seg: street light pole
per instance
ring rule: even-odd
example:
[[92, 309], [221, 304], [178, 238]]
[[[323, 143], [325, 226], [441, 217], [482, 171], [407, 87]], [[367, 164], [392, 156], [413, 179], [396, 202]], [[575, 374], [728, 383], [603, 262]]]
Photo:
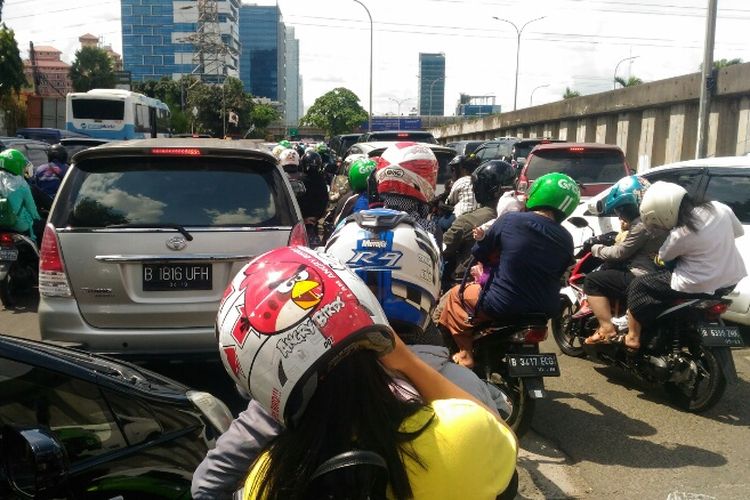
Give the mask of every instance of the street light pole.
[[702, 67], [700, 96], [698, 118], [698, 126], [696, 148], [696, 159], [705, 158], [707, 154], [708, 132], [708, 125], [710, 112], [711, 98], [716, 83], [713, 76], [713, 58], [715, 35], [717, 8], [717, 0], [709, 0], [708, 4], [707, 13], [706, 33], [704, 45], [704, 59]]
[[518, 28], [516, 24], [508, 20], [493, 16], [493, 19], [510, 24], [516, 30], [517, 36], [516, 66], [515, 73], [514, 96], [513, 110], [516, 111], [517, 107], [517, 101], [518, 79], [519, 74], [520, 52], [521, 35], [526, 26], [534, 22], [545, 18], [547, 16], [543, 16], [531, 20], [522, 25], [520, 29]]
[[398, 109], [398, 114], [397, 112], [398, 120], [398, 130], [400, 130], [401, 121], [400, 120], [401, 115], [400, 110], [402, 104], [407, 101], [411, 100], [411, 98], [398, 99], [391, 97], [389, 97], [389, 101], [390, 100], [397, 103]]
[[613, 76], [613, 91], [614, 89], [615, 91], [617, 82], [616, 83], [617, 74], [620, 64], [626, 61], [633, 60], [639, 57], [640, 56], [633, 56], [625, 58], [624, 58], [619, 61], [615, 67], [614, 73]]
[[545, 88], [550, 86], [549, 84], [545, 84], [536, 87], [532, 90], [530, 98], [530, 108], [533, 104], [533, 100], [534, 92], [539, 89], [541, 88]]
[[369, 106], [368, 131], [372, 131], [372, 126], [373, 86], [373, 23], [371, 15], [369, 9], [359, 0], [352, 0], [361, 5], [365, 10], [368, 16], [370, 23], [370, 59], [369, 82]]

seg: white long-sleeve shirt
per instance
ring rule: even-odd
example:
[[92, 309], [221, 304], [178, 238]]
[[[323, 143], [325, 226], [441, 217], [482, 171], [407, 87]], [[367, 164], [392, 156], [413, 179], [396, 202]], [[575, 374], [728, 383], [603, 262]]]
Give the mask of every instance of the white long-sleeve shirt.
[[672, 230], [659, 251], [659, 256], [664, 262], [678, 259], [671, 280], [671, 286], [674, 290], [689, 293], [705, 293], [712, 294], [718, 289], [735, 284], [748, 274], [734, 240], [745, 233], [743, 227], [729, 206], [713, 200], [711, 210], [704, 206], [698, 206], [692, 211], [697, 223], [697, 230], [694, 232], [683, 226]]

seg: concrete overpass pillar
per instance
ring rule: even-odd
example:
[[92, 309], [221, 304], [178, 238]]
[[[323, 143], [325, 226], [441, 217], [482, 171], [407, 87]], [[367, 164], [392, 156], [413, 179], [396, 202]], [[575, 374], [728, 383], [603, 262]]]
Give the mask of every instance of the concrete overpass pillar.
[[587, 130], [587, 121], [585, 118], [577, 120], [576, 125], [575, 142], [586, 142]]
[[595, 143], [615, 144], [617, 136], [617, 117], [610, 115], [599, 116], [596, 120], [595, 139]]
[[736, 139], [738, 132], [739, 110], [739, 104], [737, 99], [723, 99], [716, 102], [718, 114], [718, 124], [716, 140], [716, 147], [715, 156], [730, 156], [735, 154], [736, 148]]
[[735, 155], [744, 155], [750, 152], [750, 97], [743, 97], [740, 101], [738, 115], [738, 128], [736, 140]]
[[665, 142], [666, 130], [668, 124], [669, 114], [663, 110], [658, 108], [651, 108], [643, 111], [641, 122], [641, 129], [638, 158], [637, 171], [641, 172], [664, 163]]
[[682, 150], [684, 138], [684, 134], [686, 123], [686, 110], [687, 106], [684, 104], [679, 104], [671, 107], [669, 111], [669, 121], [666, 140], [665, 154], [664, 163], [672, 163], [682, 160]]
[[558, 139], [567, 141], [568, 139], [568, 131], [570, 122], [567, 120], [563, 120], [559, 122], [558, 127], [558, 133], [556, 138]]
[[548, 138], [558, 138], [559, 134], [559, 130], [560, 124], [556, 122], [545, 123], [543, 130], [543, 137]]

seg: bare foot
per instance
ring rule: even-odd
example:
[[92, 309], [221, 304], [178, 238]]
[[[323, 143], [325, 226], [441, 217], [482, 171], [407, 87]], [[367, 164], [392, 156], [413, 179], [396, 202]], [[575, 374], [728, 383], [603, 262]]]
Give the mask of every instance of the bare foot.
[[464, 366], [468, 368], [473, 368], [474, 364], [473, 358], [471, 352], [462, 350], [453, 355], [453, 361], [458, 364]]

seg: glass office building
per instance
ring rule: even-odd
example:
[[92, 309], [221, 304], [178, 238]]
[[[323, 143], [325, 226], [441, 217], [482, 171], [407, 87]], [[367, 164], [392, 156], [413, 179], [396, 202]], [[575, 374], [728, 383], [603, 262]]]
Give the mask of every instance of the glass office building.
[[286, 77], [285, 61], [286, 51], [285, 44], [286, 40], [285, 29], [278, 6], [241, 5], [239, 20], [239, 30], [240, 40], [243, 48], [240, 60], [240, 78], [243, 82], [245, 90], [254, 96], [267, 98], [284, 104], [286, 97], [285, 81]]
[[289, 125], [297, 125], [301, 117], [302, 102], [302, 98], [300, 86], [299, 61], [299, 41], [295, 36], [295, 31], [293, 27], [286, 27], [286, 55], [285, 59], [286, 67], [286, 94], [285, 111], [286, 123]]
[[442, 53], [419, 53], [419, 90], [418, 94], [419, 104], [419, 114], [423, 116], [428, 115], [444, 116], [445, 78], [445, 55]]
[[[152, 0], [121, 0], [121, 19], [123, 43], [123, 70], [131, 72], [132, 81], [152, 80], [167, 76], [177, 79], [183, 75], [201, 72], [196, 45], [185, 39], [196, 33], [199, 19], [198, 3], [194, 1]], [[238, 23], [240, 0], [214, 0], [217, 15], [212, 27], [229, 50], [222, 56], [208, 54], [204, 60], [214, 61], [214, 64], [205, 64], [203, 72], [209, 81], [212, 74], [221, 82], [223, 75], [238, 76], [240, 51]]]

